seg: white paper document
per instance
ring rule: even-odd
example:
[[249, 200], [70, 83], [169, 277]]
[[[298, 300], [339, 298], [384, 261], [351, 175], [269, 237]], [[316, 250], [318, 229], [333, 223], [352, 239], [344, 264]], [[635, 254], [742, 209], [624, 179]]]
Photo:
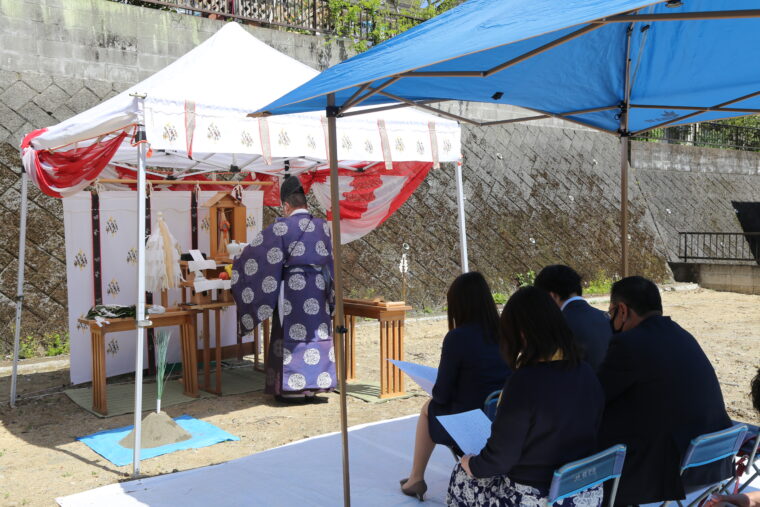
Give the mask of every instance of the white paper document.
[[409, 362], [389, 359], [389, 361], [401, 370], [413, 380], [426, 392], [431, 395], [437, 376], [438, 371], [437, 368], [431, 367]]
[[188, 269], [193, 272], [206, 269], [216, 269], [216, 263], [213, 259], [209, 260], [204, 260], [203, 256], [199, 250], [190, 250], [189, 252], [193, 260], [188, 262]]
[[466, 454], [479, 454], [481, 450], [485, 447], [487, 441], [490, 436], [492, 422], [480, 408], [466, 412], [445, 416], [437, 416], [437, 418], [462, 451]]

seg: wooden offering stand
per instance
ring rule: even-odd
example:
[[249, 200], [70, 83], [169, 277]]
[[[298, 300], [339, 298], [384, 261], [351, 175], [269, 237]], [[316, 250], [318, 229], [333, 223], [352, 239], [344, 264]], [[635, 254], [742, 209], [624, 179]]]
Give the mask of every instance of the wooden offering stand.
[[[189, 270], [189, 261], [180, 261], [180, 267], [185, 281], [181, 282], [182, 298], [182, 308], [197, 315], [202, 314], [203, 362], [203, 372], [204, 380], [202, 388], [207, 391], [218, 395], [222, 395], [222, 358], [221, 311], [226, 308], [234, 307], [235, 305], [229, 289], [215, 289], [205, 291], [196, 291], [194, 285], [196, 276], [195, 272]], [[215, 347], [215, 387], [211, 388], [210, 369], [210, 358], [211, 354], [210, 337], [210, 314], [213, 310], [214, 314]], [[213, 269], [202, 269], [204, 276], [207, 280], [219, 279], [219, 274], [225, 272], [223, 264], [219, 264]], [[237, 332], [237, 351], [238, 359], [242, 359], [242, 336]], [[232, 263], [230, 259], [220, 258], [217, 262]], [[215, 290], [217, 294], [217, 299], [213, 300], [212, 293]]]
[[[108, 415], [106, 388], [106, 358], [105, 337], [107, 333], [132, 330], [136, 330], [136, 322], [134, 318], [109, 318], [101, 326], [95, 320], [79, 319], [79, 322], [88, 326], [91, 334], [93, 405], [93, 411], [104, 415]], [[197, 363], [196, 348], [196, 313], [189, 311], [178, 311], [174, 310], [159, 314], [150, 314], [146, 316], [152, 323], [147, 327], [154, 328], [180, 325], [180, 336], [182, 368], [182, 379], [185, 396], [198, 397]]]
[[346, 380], [352, 380], [356, 378], [355, 352], [355, 339], [356, 317], [364, 317], [378, 320], [380, 325], [380, 399], [391, 398], [405, 394], [403, 380], [403, 373], [387, 359], [404, 360], [404, 325], [405, 313], [413, 308], [404, 302], [388, 302], [378, 299], [372, 300], [344, 299], [345, 325], [347, 329], [345, 349], [346, 353]]

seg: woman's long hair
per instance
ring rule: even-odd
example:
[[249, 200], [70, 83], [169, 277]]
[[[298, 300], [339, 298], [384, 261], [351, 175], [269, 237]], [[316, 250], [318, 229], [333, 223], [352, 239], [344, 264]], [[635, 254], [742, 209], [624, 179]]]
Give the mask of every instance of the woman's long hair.
[[572, 365], [577, 365], [581, 358], [572, 333], [567, 325], [559, 308], [546, 291], [535, 287], [526, 287], [518, 290], [510, 297], [505, 306], [500, 319], [500, 348], [506, 363], [513, 369], [531, 365], [557, 357], [568, 361]]
[[497, 331], [499, 323], [497, 309], [489, 285], [481, 273], [477, 272], [468, 272], [457, 277], [452, 283], [447, 294], [447, 310], [449, 329], [451, 330], [466, 324], [475, 323], [480, 324], [483, 330], [485, 339], [493, 343], [497, 343]]

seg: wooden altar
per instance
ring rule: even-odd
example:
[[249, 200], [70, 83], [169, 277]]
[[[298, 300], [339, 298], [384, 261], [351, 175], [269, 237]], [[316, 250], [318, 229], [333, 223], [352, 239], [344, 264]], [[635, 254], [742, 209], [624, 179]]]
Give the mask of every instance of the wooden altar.
[[404, 302], [390, 302], [374, 300], [344, 299], [345, 326], [348, 330], [346, 334], [346, 380], [352, 380], [356, 378], [355, 351], [356, 317], [364, 317], [378, 320], [380, 327], [380, 398], [391, 398], [405, 394], [403, 373], [387, 359], [404, 360], [404, 324], [406, 312], [413, 309]]

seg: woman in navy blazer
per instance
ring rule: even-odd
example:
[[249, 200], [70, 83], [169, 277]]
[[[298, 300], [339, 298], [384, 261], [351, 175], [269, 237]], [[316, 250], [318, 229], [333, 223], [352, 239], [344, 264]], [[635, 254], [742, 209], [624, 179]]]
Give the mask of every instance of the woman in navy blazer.
[[487, 396], [494, 391], [502, 388], [509, 373], [509, 369], [500, 354], [497, 342], [498, 314], [490, 288], [484, 277], [479, 272], [470, 272], [456, 277], [447, 294], [449, 331], [443, 341], [439, 368], [431, 399], [423, 405], [417, 426], [412, 470], [408, 478], [401, 480], [401, 489], [404, 494], [422, 499], [427, 487], [424, 481], [424, 472], [436, 443], [455, 447], [455, 443], [438, 421], [437, 416], [463, 412], [482, 407]]

